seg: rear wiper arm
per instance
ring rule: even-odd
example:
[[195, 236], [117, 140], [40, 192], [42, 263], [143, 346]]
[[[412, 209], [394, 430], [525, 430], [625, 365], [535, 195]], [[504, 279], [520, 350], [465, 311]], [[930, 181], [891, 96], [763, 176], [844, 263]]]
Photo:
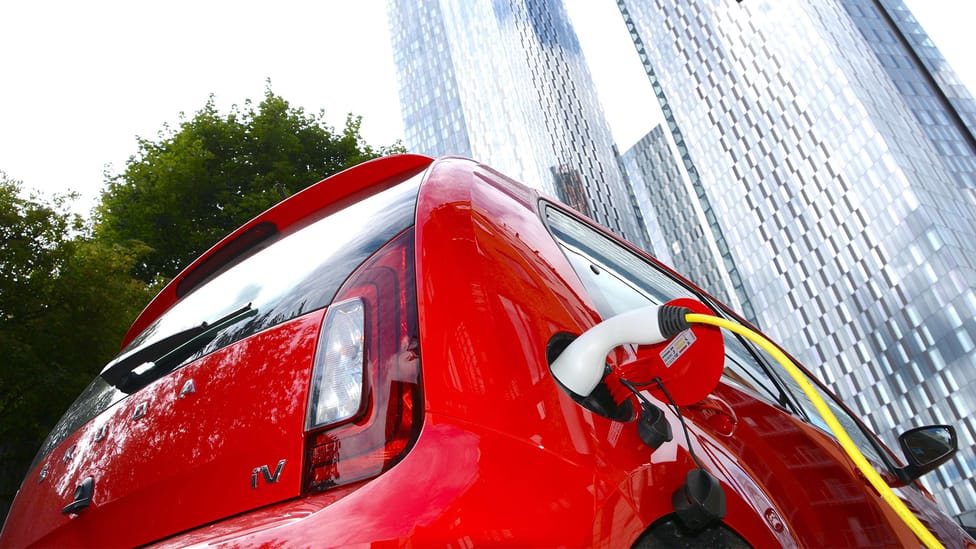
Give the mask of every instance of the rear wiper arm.
[[204, 322], [198, 326], [176, 333], [135, 352], [110, 365], [100, 374], [104, 380], [126, 393], [132, 393], [176, 367], [212, 341], [220, 331], [246, 318], [256, 315], [258, 310], [249, 304], [210, 323]]

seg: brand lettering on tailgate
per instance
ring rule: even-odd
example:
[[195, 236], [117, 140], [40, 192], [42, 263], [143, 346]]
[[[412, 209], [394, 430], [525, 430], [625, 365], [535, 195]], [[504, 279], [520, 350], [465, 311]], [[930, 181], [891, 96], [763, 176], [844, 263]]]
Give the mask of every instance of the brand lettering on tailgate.
[[92, 442], [99, 442], [103, 440], [107, 436], [108, 428], [108, 424], [106, 423], [100, 426], [95, 435]]
[[193, 379], [188, 379], [183, 386], [179, 394], [179, 399], [183, 399], [188, 395], [196, 392], [195, 384]]
[[253, 469], [252, 473], [251, 482], [252, 488], [257, 489], [259, 481], [259, 475], [262, 475], [266, 483], [270, 484], [278, 482], [284, 466], [286, 462], [286, 459], [281, 459], [278, 463], [274, 473], [272, 474], [268, 465], [264, 465]]
[[146, 416], [148, 409], [148, 402], [143, 402], [138, 405], [135, 409], [133, 416], [133, 420], [138, 420]]

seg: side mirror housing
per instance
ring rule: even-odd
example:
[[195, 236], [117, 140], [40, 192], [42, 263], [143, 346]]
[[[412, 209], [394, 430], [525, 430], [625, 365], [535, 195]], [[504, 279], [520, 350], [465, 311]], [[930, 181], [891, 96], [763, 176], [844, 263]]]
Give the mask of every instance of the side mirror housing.
[[908, 464], [897, 471], [899, 479], [908, 483], [937, 468], [951, 458], [957, 450], [957, 440], [956, 433], [953, 427], [948, 425], [935, 425], [915, 428], [907, 431], [900, 435], [899, 442]]

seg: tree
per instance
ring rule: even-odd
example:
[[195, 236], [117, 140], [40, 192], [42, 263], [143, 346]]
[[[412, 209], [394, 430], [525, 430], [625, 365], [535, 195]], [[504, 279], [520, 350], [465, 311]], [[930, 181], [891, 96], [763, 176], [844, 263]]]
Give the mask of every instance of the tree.
[[4, 350], [0, 372], [0, 498], [7, 499], [15, 491], [40, 443], [66, 408], [117, 351], [127, 327], [154, 290], [129, 274], [144, 249], [111, 245], [93, 240], [83, 219], [66, 211], [72, 196], [55, 196], [50, 202], [35, 196], [24, 198], [19, 182], [10, 180], [0, 171], [0, 349]]
[[225, 235], [282, 198], [332, 174], [374, 157], [403, 150], [401, 146], [375, 149], [366, 144], [360, 134], [360, 118], [349, 115], [340, 134], [324, 122], [324, 113], [309, 115], [272, 93], [269, 86], [261, 103], [255, 109], [248, 100], [242, 110], [234, 106], [226, 116], [218, 113], [212, 96], [203, 108], [190, 119], [183, 119], [177, 132], [165, 127], [156, 140], [138, 139], [139, 152], [128, 160], [124, 172], [110, 177], [97, 212], [97, 235], [110, 242], [142, 242], [151, 249], [135, 268], [135, 274], [147, 283], [158, 277], [169, 278]]
[[21, 185], [0, 172], [0, 442], [0, 520], [41, 442], [72, 401], [116, 353], [128, 326], [165, 280], [227, 233], [281, 199], [333, 173], [382, 154], [402, 152], [401, 146], [373, 149], [360, 137], [360, 118], [348, 116], [343, 130], [338, 133], [323, 122], [323, 112], [311, 117], [268, 90], [257, 108], [249, 102], [225, 115], [218, 113], [212, 97], [194, 117], [182, 120], [176, 132], [165, 126], [156, 141], [139, 139], [138, 152], [129, 159], [122, 174], [110, 175], [94, 220], [90, 223], [67, 210], [73, 196], [24, 197]]

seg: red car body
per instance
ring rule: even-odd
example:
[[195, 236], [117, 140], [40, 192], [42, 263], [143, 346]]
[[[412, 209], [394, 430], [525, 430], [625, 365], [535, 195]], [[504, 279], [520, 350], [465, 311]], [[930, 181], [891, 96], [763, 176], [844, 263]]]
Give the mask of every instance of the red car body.
[[[694, 466], [677, 415], [655, 396], [676, 436], [654, 451], [640, 439], [633, 413], [607, 414], [583, 405], [556, 382], [548, 369], [558, 335], [580, 334], [601, 320], [601, 307], [566, 251], [584, 249], [553, 233], [556, 221], [576, 238], [595, 240], [706, 302], [715, 301], [649, 257], [572, 212], [487, 167], [465, 159], [403, 155], [369, 162], [322, 181], [260, 215], [199, 258], [150, 303], [124, 339], [124, 350], [54, 431], [17, 495], [0, 538], [0, 546], [418, 546], [622, 547], [684, 537], [691, 545], [849, 547], [918, 546], [917, 539], [867, 483], [831, 436], [785, 405], [759, 394], [731, 372], [705, 400], [681, 408], [700, 461], [719, 481], [726, 496], [726, 515], [706, 533], [684, 533], [675, 525], [672, 498]], [[221, 294], [222, 274], [329, 217], [395, 192], [410, 221], [385, 231], [380, 225], [394, 208], [383, 201], [367, 212], [340, 218], [290, 253], [313, 262], [317, 253], [340, 258], [294, 282], [288, 260], [271, 261], [262, 275], [288, 295], [266, 312], [244, 283]], [[900, 482], [884, 462], [877, 466], [908, 505], [947, 547], [976, 546], [916, 482]], [[331, 366], [365, 355], [360, 399], [332, 410], [318, 400]], [[196, 295], [201, 303], [220, 303], [188, 333], [168, 334], [163, 320]], [[314, 277], [328, 275], [338, 280], [307, 302], [301, 289]], [[347, 353], [342, 338], [358, 329], [365, 344]], [[343, 231], [363, 221], [353, 246]], [[610, 358], [620, 363], [633, 358], [625, 349]], [[363, 248], [361, 255], [341, 256], [346, 246]], [[359, 329], [334, 328], [352, 317]], [[315, 373], [317, 360], [326, 361], [324, 378]], [[727, 309], [713, 304], [714, 313], [735, 318]], [[882, 461], [896, 462], [884, 448]]]

